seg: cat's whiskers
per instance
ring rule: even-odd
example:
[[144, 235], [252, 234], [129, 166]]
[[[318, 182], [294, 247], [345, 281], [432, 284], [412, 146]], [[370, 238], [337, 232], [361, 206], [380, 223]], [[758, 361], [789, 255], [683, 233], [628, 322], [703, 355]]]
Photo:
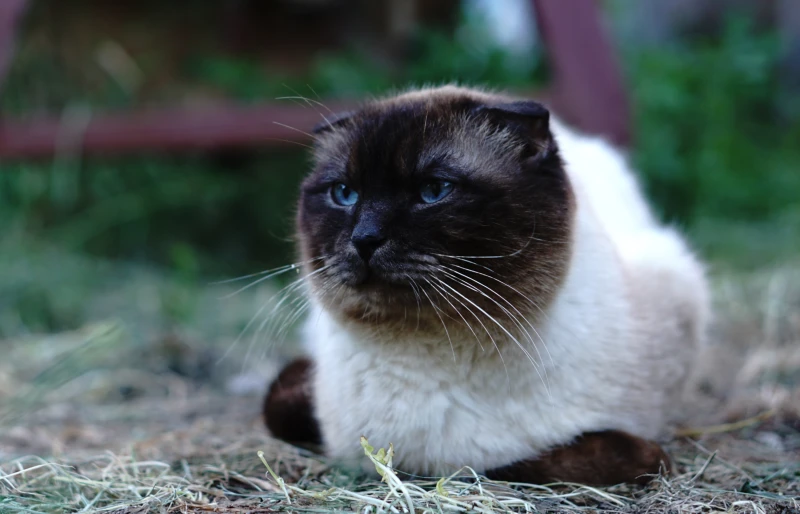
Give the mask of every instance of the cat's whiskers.
[[[309, 294], [300, 294], [289, 302], [283, 310], [281, 303], [292, 294], [298, 291], [308, 283], [304, 281], [295, 288], [286, 291], [284, 297], [272, 312], [266, 316], [261, 326], [254, 336], [251, 345], [255, 342], [261, 334], [260, 341], [269, 340], [262, 347], [262, 359], [266, 354], [268, 349], [282, 342], [297, 320], [307, 311], [311, 304], [313, 297]], [[334, 277], [327, 277], [317, 289], [316, 293], [321, 299], [336, 282]], [[276, 316], [279, 307], [281, 311], [288, 310]]]
[[441, 279], [438, 279], [440, 283], [449, 289], [454, 293], [470, 304], [483, 314], [499, 328], [512, 340], [528, 359], [534, 367], [545, 385], [546, 386], [546, 382], [541, 374], [540, 367], [533, 357], [512, 333], [499, 321], [497, 319], [471, 300]]
[[[333, 128], [331, 121], [320, 111], [313, 106], [311, 102], [321, 105], [325, 107], [323, 103], [300, 96], [285, 96], [283, 97], [277, 97], [276, 100], [301, 100], [305, 102], [307, 106], [312, 108], [322, 117], [325, 122], [329, 127]], [[309, 145], [302, 145], [312, 150], [313, 150], [313, 147]], [[305, 107], [302, 103], [296, 102], [298, 106]]]
[[275, 141], [292, 144], [292, 145], [299, 146], [308, 150], [312, 150], [313, 152], [313, 146], [298, 141], [288, 140], [290, 139], [276, 138], [264, 138], [271, 141]]
[[[283, 338], [296, 321], [308, 310], [312, 302], [312, 297], [309, 295], [298, 297], [303, 300], [286, 316], [280, 326], [275, 332], [275, 339], [279, 341]], [[334, 277], [329, 277], [318, 287], [316, 294], [322, 299], [337, 283]]]
[[311, 92], [315, 95], [317, 99], [316, 103], [323, 107], [327, 110], [333, 115], [333, 111], [324, 104], [321, 97], [314, 89], [311, 85], [307, 83], [306, 85]]
[[[474, 266], [479, 267], [488, 271], [491, 273], [498, 274], [495, 270], [487, 266], [482, 264], [476, 263], [468, 259], [463, 257], [451, 256], [443, 256], [441, 257], [446, 257], [452, 259], [468, 263]], [[453, 266], [457, 266], [454, 263]]]
[[[275, 314], [280, 311], [283, 305], [300, 286], [305, 281], [298, 281], [297, 287], [287, 289], [273, 308], [264, 318], [264, 319], [251, 337], [245, 356], [245, 363], [250, 360], [250, 356], [258, 341], [266, 339], [277, 319], [279, 319]], [[262, 345], [262, 355], [266, 355], [266, 349], [263, 349], [268, 345]], [[264, 304], [269, 306], [269, 303], [277, 294]], [[298, 299], [294, 298], [289, 304], [290, 305]]]
[[303, 265], [312, 263], [319, 260], [326, 258], [326, 256], [320, 256], [315, 258], [290, 264], [284, 265], [274, 268], [229, 279], [211, 282], [210, 285], [218, 285], [231, 283], [255, 277], [260, 277], [266, 274], [270, 274], [269, 278], [294, 269], [300, 269]]
[[[546, 367], [541, 364], [542, 360], [542, 356], [537, 344], [533, 339], [530, 333], [514, 314], [506, 308], [499, 304], [496, 300], [467, 282], [449, 273], [445, 270], [441, 270], [453, 281], [479, 294], [500, 308], [503, 312], [517, 327], [524, 335], [534, 348], [538, 357], [538, 364], [518, 340], [514, 339], [516, 343], [525, 354], [531, 361], [540, 377], [547, 392], [550, 396], [550, 385]], [[544, 346], [544, 343], [536, 330], [530, 322], [517, 309], [517, 312], [532, 328]], [[499, 294], [479, 282], [477, 283], [495, 294]]]
[[[331, 304], [335, 304], [339, 294], [344, 289], [345, 285], [343, 282], [340, 282], [339, 286], [336, 290], [336, 292], [333, 297], [331, 301]], [[320, 318], [323, 312], [323, 309], [319, 309], [315, 322], [315, 324], [318, 324]], [[320, 299], [323, 299], [325, 295], [323, 293], [321, 296], [320, 294]]]
[[[260, 337], [254, 337], [250, 344], [253, 345], [257, 339], [262, 342], [260, 346], [262, 349], [260, 358], [264, 359], [268, 353], [277, 343], [280, 334], [280, 330], [273, 330], [280, 319], [280, 328], [286, 323], [290, 314], [297, 310], [298, 305], [302, 305], [303, 297], [298, 296], [288, 304], [289, 312], [270, 317], [270, 322], [264, 330], [257, 333]], [[274, 331], [275, 337], [270, 336]]]
[[[290, 308], [289, 312], [284, 314], [280, 317], [281, 322], [274, 331], [274, 340], [279, 341], [287, 335], [288, 331], [301, 316], [308, 311], [313, 302], [313, 298], [309, 293], [298, 297], [289, 304]], [[333, 277], [328, 277], [316, 290], [314, 294], [321, 300], [336, 287], [337, 294], [334, 297], [334, 302], [344, 284], [340, 283]], [[317, 318], [318, 321], [323, 311], [320, 309]], [[266, 334], [272, 332], [272, 328], [268, 328]]]
[[420, 319], [421, 313], [421, 299], [418, 291], [417, 290], [418, 286], [414, 280], [410, 275], [406, 274], [406, 277], [409, 279], [411, 287], [415, 297], [417, 306], [417, 321], [415, 331], [417, 334], [419, 330]]
[[[309, 98], [298, 93], [296, 96], [284, 96], [274, 98], [277, 100], [298, 100], [306, 104], [306, 106], [311, 107], [315, 105], [325, 108], [330, 114], [334, 114], [330, 108], [323, 103], [317, 100]], [[298, 103], [298, 105], [303, 105], [302, 103]], [[293, 92], [297, 93], [294, 89]], [[319, 114], [322, 115], [322, 113]]]
[[[463, 315], [449, 299], [448, 296], [452, 297], [457, 300], [458, 299], [454, 297], [441, 287], [436, 285], [435, 283], [429, 282], [432, 288], [433, 288], [442, 295], [443, 299], [447, 302], [463, 321], [475, 338], [476, 341], [481, 349], [481, 351], [485, 352], [479, 337], [472, 327]], [[463, 303], [459, 301], [463, 307]]]
[[[329, 127], [333, 128], [333, 126], [328, 118], [320, 110], [315, 108], [314, 105], [320, 106], [327, 110], [331, 115], [335, 116], [335, 113], [330, 108], [320, 101], [308, 98], [286, 84], [282, 85], [297, 96], [291, 97], [282, 97], [277, 99], [301, 100], [311, 107], [322, 117]], [[309, 89], [316, 95], [316, 93], [310, 85], [308, 85]]]
[[[441, 322], [451, 348], [452, 353], [454, 362], [457, 361], [454, 347], [446, 324], [444, 320], [439, 312], [439, 308], [435, 305], [433, 301], [427, 293], [424, 288], [421, 288], [422, 293], [427, 297], [431, 305], [439, 318]], [[422, 279], [432, 287], [431, 282], [426, 278]]]
[[[458, 271], [446, 265], [443, 265], [443, 271], [461, 276], [463, 280], [467, 280], [476, 285], [490, 292], [511, 308], [522, 318], [535, 334], [547, 353], [552, 366], [556, 366], [554, 362], [547, 345], [536, 328], [519, 309], [515, 305], [494, 289], [476, 279]], [[492, 277], [478, 272], [474, 272], [497, 281], [502, 284], [512, 288], [504, 282]], [[542, 358], [541, 354], [535, 342], [531, 340], [541, 361]], [[536, 308], [543, 312], [541, 308], [534, 304]], [[518, 293], [522, 296], [527, 299], [522, 293]], [[455, 266], [463, 269], [463, 267]]]
[[[444, 289], [441, 290], [447, 294], [464, 307], [479, 323], [492, 343], [504, 367], [509, 385], [510, 383], [510, 378], [507, 366], [505, 360], [495, 339], [491, 332], [488, 328], [474, 311], [455, 296]], [[478, 338], [477, 334], [473, 331], [480, 347], [482, 351], [485, 351]], [[440, 282], [442, 280], [437, 277], [433, 277]], [[453, 308], [458, 312], [457, 309]]]
[[280, 122], [274, 121], [272, 123], [279, 126], [286, 128], [305, 135], [311, 139], [315, 137], [310, 133], [302, 130]]
[[549, 243], [549, 242], [544, 240], [535, 238], [535, 225], [534, 229], [531, 235], [523, 246], [511, 253], [503, 255], [474, 256], [454, 256], [443, 254], [432, 253], [432, 255], [440, 257], [445, 257], [469, 259], [500, 259], [513, 257], [518, 255], [522, 253], [530, 244], [534, 240], [542, 242]]
[[424, 145], [425, 143], [426, 132], [427, 126], [429, 113], [431, 104], [429, 103], [431, 102], [426, 102], [426, 107], [424, 120], [423, 124], [423, 128], [422, 139]]
[[220, 359], [220, 362], [229, 355], [229, 354], [240, 341], [245, 334], [275, 298], [281, 296], [280, 300], [266, 316], [254, 334], [249, 345], [246, 353], [245, 360], [249, 357], [255, 340], [264, 327], [271, 319], [272, 314], [285, 302], [289, 295], [301, 287], [313, 276], [330, 268], [332, 265], [326, 265], [308, 274], [301, 277], [282, 288], [268, 299], [258, 310], [242, 330], [239, 335]]
[[286, 311], [279, 316], [274, 317], [272, 322], [264, 332], [262, 339], [269, 339], [275, 342], [280, 341], [282, 337], [298, 316], [302, 314], [310, 303], [310, 297], [306, 295], [299, 295], [286, 305]]
[[[299, 292], [303, 286], [309, 284], [305, 281], [291, 290], [287, 290], [281, 300], [265, 318], [261, 326], [254, 336], [251, 345], [259, 338], [263, 343], [262, 348], [269, 348], [282, 342], [296, 322], [308, 309], [312, 302], [312, 296], [307, 292], [300, 294], [284, 306], [283, 303], [291, 294]], [[334, 277], [327, 277], [316, 289], [315, 294], [322, 299], [337, 283]], [[275, 315], [279, 310], [284, 311], [279, 315]]]
[[[546, 319], [550, 318], [547, 313], [539, 304], [515, 287], [494, 276], [490, 275], [462, 266], [455, 264], [450, 264], [450, 266], [456, 268], [491, 279], [508, 288], [520, 296], [537, 309], [542, 316]], [[485, 266], [475, 263], [463, 258], [455, 258], [457, 259], [489, 270], [496, 274], [493, 270]]]
[[[476, 287], [481, 287], [507, 304], [525, 321], [527, 325], [535, 331], [535, 327], [530, 322], [517, 308], [501, 295], [490, 287], [471, 277], [458, 273], [454, 270], [450, 270], [445, 266], [441, 266], [439, 269], [446, 277], [478, 293], [502, 309], [507, 315], [511, 316], [503, 306], [498, 304], [496, 300], [488, 295], [487, 293]], [[512, 319], [519, 325], [521, 329], [526, 330], [515, 315]], [[526, 335], [533, 344], [534, 341], [526, 331]], [[541, 337], [538, 338], [541, 342]]]
[[[286, 265], [256, 273], [212, 283], [213, 284], [224, 284], [259, 276], [260, 278], [231, 294], [225, 296], [220, 299], [227, 299], [247, 289], [276, 276], [278, 276], [293, 270], [301, 271], [303, 265], [309, 264], [320, 260], [326, 258], [326, 256], [320, 256], [315, 258]], [[269, 304], [274, 295], [262, 305], [248, 322], [234, 341], [217, 361], [217, 365], [229, 356], [230, 353], [238, 344], [243, 336], [263, 311]]]

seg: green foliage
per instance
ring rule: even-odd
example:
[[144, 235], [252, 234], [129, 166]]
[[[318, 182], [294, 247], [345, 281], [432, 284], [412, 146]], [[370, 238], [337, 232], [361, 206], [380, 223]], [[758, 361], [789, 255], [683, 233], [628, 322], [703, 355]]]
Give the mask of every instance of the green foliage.
[[299, 77], [282, 75], [245, 60], [216, 56], [202, 56], [190, 64], [189, 69], [193, 79], [221, 88], [229, 95], [244, 101], [253, 101], [299, 94], [313, 98], [320, 97], [332, 98], [353, 97], [383, 93], [408, 85], [440, 84], [454, 81], [465, 84], [512, 88], [528, 88], [542, 83], [546, 70], [537, 55], [523, 56], [510, 55], [497, 46], [481, 31], [478, 22], [468, 20], [455, 39], [435, 30], [420, 29], [411, 45], [409, 63], [401, 69], [390, 69], [366, 57], [362, 52], [355, 49], [339, 53], [320, 53], [308, 76]]
[[27, 235], [70, 250], [123, 259], [162, 263], [171, 266], [187, 279], [195, 278], [201, 272], [243, 272], [255, 266], [277, 266], [291, 255], [290, 235], [297, 187], [305, 167], [305, 156], [293, 151], [251, 155], [237, 163], [201, 156], [179, 157], [97, 158], [61, 166], [38, 163], [6, 164], [0, 176], [0, 225], [7, 231], [14, 227]]
[[[732, 18], [721, 37], [715, 40], [685, 41], [681, 45], [629, 52], [631, 82], [635, 105], [637, 143], [634, 156], [637, 166], [643, 174], [648, 192], [665, 217], [690, 228], [710, 251], [723, 250], [731, 258], [746, 257], [738, 254], [749, 251], [742, 244], [758, 250], [762, 245], [785, 246], [786, 239], [774, 237], [772, 242], [764, 241], [782, 225], [790, 224], [800, 231], [800, 120], [781, 117], [787, 106], [782, 101], [778, 77], [779, 45], [772, 35], [756, 34], [746, 20]], [[793, 242], [800, 248], [800, 240], [796, 235]], [[720, 237], [720, 230], [729, 237]]]

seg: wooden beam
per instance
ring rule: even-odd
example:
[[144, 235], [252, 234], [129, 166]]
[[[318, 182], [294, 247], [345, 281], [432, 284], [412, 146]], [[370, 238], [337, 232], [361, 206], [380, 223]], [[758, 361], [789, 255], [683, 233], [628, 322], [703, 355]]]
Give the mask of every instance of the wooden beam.
[[[43, 158], [59, 153], [82, 153], [115, 154], [148, 151], [177, 151], [256, 147], [270, 148], [311, 144], [310, 130], [332, 112], [352, 110], [359, 105], [354, 102], [326, 102], [328, 109], [317, 105], [310, 106], [291, 104], [223, 105], [201, 109], [173, 109], [97, 115], [78, 111], [68, 112], [59, 119], [49, 118], [24, 121], [0, 120], [0, 159]], [[549, 93], [540, 91], [533, 94], [519, 91], [519, 96], [527, 96], [548, 103]]]
[[[94, 153], [119, 153], [143, 151], [177, 151], [255, 146], [272, 147], [310, 143], [310, 137], [305, 133], [331, 113], [319, 106], [307, 107], [288, 103], [283, 105], [263, 104], [252, 106], [221, 106], [202, 109], [172, 109], [93, 116], [79, 112], [64, 116], [60, 119], [42, 119], [26, 121], [0, 122], [0, 156], [8, 158], [46, 157], [58, 152], [90, 151]], [[354, 107], [348, 103], [329, 103], [328, 107], [335, 112]]]
[[17, 30], [26, 6], [26, 0], [0, 0], [0, 89], [2, 89], [2, 84], [13, 59], [16, 34]]
[[620, 67], [613, 47], [602, 25], [602, 11], [598, 0], [532, 0], [543, 41], [554, 76], [549, 88], [564, 108], [562, 115], [570, 122], [582, 130], [604, 136], [619, 145], [627, 146], [631, 141], [630, 110]]

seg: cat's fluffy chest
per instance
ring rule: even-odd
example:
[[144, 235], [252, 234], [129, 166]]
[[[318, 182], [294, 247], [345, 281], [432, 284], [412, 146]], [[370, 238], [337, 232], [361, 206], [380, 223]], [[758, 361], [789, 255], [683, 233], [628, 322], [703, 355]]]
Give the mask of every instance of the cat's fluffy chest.
[[[366, 436], [374, 447], [386, 447], [392, 442], [396, 452], [395, 463], [399, 469], [410, 473], [436, 475], [451, 473], [466, 465], [482, 470], [503, 465], [561, 442], [577, 433], [608, 424], [607, 412], [599, 398], [585, 392], [586, 373], [578, 381], [570, 369], [536, 370], [524, 355], [506, 349], [504, 360], [482, 356], [469, 365], [450, 362], [444, 366], [440, 355], [434, 358], [425, 355], [425, 350], [411, 351], [407, 348], [359, 344], [324, 315], [308, 328], [315, 333], [314, 341], [325, 341], [315, 349], [317, 361], [326, 363], [316, 369], [317, 414], [324, 429], [325, 444], [333, 458], [354, 460], [364, 455], [359, 445], [359, 436]], [[496, 349], [485, 347], [475, 353], [492, 352]], [[581, 395], [574, 395], [576, 388], [585, 390]]]

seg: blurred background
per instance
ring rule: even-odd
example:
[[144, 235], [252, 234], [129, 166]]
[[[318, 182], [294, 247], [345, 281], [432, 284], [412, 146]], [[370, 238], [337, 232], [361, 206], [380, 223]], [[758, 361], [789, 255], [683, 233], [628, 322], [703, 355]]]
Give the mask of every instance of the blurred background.
[[52, 451], [58, 438], [104, 447], [104, 435], [33, 438], [31, 429], [84, 423], [101, 405], [105, 421], [175, 417], [174, 408], [133, 409], [153, 397], [189, 401], [198, 390], [257, 398], [281, 357], [291, 353], [296, 304], [269, 332], [266, 306], [293, 279], [290, 273], [239, 291], [253, 281], [217, 283], [293, 262], [292, 229], [298, 183], [309, 168], [306, 132], [326, 113], [367, 97], [419, 85], [457, 81], [539, 96], [582, 130], [605, 135], [628, 153], [661, 217], [686, 231], [724, 286], [721, 300], [736, 305], [738, 337], [761, 340], [765, 329], [776, 341], [797, 343], [799, 294], [789, 286], [800, 251], [800, 6], [793, 0], [382, 0], [175, 0], [169, 3], [151, 0], [0, 0], [0, 353], [0, 458], [26, 451]]

